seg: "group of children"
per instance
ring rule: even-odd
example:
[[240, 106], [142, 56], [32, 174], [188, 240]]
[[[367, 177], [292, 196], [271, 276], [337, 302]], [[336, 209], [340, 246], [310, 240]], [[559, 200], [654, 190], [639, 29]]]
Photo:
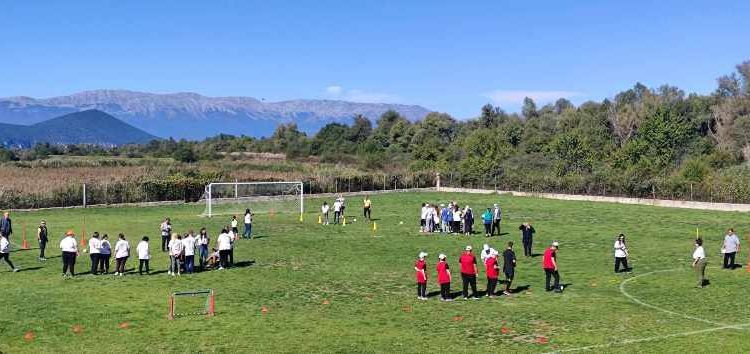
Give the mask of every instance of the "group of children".
[[[333, 212], [333, 224], [335, 225], [346, 224], [346, 218], [345, 211], [346, 207], [344, 195], [338, 195], [335, 199], [333, 204], [329, 205], [327, 201], [324, 201], [321, 207], [321, 216], [320, 223], [324, 225], [330, 225], [330, 213]], [[372, 203], [368, 195], [364, 197], [363, 204], [363, 217], [367, 220], [372, 220]]]
[[[459, 234], [470, 235], [474, 233], [473, 227], [475, 222], [474, 210], [469, 206], [460, 207], [457, 202], [452, 201], [447, 204], [425, 203], [422, 204], [420, 215], [420, 232], [425, 233], [434, 233]], [[500, 227], [502, 216], [502, 211], [498, 204], [494, 204], [493, 208], [488, 208], [481, 216], [484, 227], [485, 236], [488, 237], [500, 234]]]

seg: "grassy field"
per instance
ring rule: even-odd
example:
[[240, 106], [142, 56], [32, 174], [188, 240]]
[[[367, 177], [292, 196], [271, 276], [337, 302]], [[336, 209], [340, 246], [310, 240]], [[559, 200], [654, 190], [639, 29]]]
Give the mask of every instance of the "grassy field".
[[[640, 206], [475, 195], [398, 193], [373, 197], [374, 217], [378, 219], [377, 238], [361, 218], [345, 227], [317, 225], [318, 200], [308, 198], [306, 220], [301, 225], [295, 214], [257, 215], [254, 228], [258, 238], [238, 243], [235, 259], [242, 267], [173, 278], [166, 275], [167, 259], [158, 249], [158, 224], [164, 216], [172, 217], [176, 232], [207, 227], [213, 239], [227, 218], [199, 219], [203, 206], [53, 210], [14, 213], [14, 243], [19, 244], [24, 223], [31, 234], [40, 219], [46, 219], [53, 235], [49, 252], [53, 257], [45, 263], [37, 262], [37, 249], [13, 252], [11, 258], [23, 271], [11, 274], [5, 264], [0, 264], [0, 352], [422, 352], [543, 352], [575, 350], [586, 346], [590, 352], [741, 352], [746, 350], [750, 319], [750, 308], [741, 295], [750, 278], [744, 269], [720, 271], [719, 244], [727, 227], [734, 227], [744, 235], [749, 230], [743, 214], [656, 208]], [[437, 254], [445, 252], [455, 273], [459, 253], [468, 243], [480, 250], [486, 237], [423, 235], [418, 233], [419, 203], [450, 200], [470, 204], [478, 215], [483, 207], [499, 201], [504, 209], [503, 236], [490, 239], [491, 246], [500, 249], [507, 240], [517, 241], [516, 254], [522, 254], [518, 225], [529, 220], [536, 227], [535, 252], [540, 253], [553, 239], [561, 241], [559, 259], [562, 282], [568, 285], [563, 295], [544, 292], [540, 257], [519, 259], [515, 285], [529, 288], [510, 297], [443, 303], [434, 296], [427, 302], [416, 301], [413, 266], [415, 255], [422, 250], [429, 252], [429, 293], [437, 293], [434, 268]], [[57, 244], [61, 234], [70, 227], [79, 232], [85, 214], [87, 232], [126, 233], [133, 248], [143, 234], [151, 236], [153, 275], [128, 274], [124, 277], [81, 275], [73, 279], [62, 279]], [[213, 318], [193, 317], [166, 320], [169, 292], [213, 287], [216, 292], [217, 315]], [[711, 286], [696, 290], [694, 275], [689, 266], [696, 226], [705, 237]], [[628, 234], [633, 274], [613, 274], [612, 244], [619, 231]], [[360, 214], [358, 197], [350, 197], [348, 214]], [[82, 274], [89, 266], [88, 257], [80, 257], [77, 266]], [[483, 270], [479, 278], [480, 291], [485, 289]], [[460, 281], [454, 277], [453, 292], [460, 290]], [[746, 263], [744, 252], [737, 263]], [[128, 268], [138, 265], [131, 258]], [[23, 338], [30, 331], [34, 339]]]

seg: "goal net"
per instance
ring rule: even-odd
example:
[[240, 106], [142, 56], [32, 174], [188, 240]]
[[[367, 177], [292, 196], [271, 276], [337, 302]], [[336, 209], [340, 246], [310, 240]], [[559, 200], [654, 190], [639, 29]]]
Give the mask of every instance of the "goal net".
[[304, 191], [302, 182], [230, 182], [226, 183], [212, 183], [206, 186], [205, 199], [206, 205], [202, 215], [208, 217], [224, 215], [236, 215], [242, 225], [244, 212], [248, 209], [255, 214], [264, 214], [292, 216], [301, 220], [304, 209]]
[[215, 311], [215, 302], [213, 289], [206, 289], [208, 290], [203, 290], [176, 292], [172, 293], [169, 298], [169, 310], [168, 319], [175, 319], [176, 317], [195, 316], [199, 316], [204, 315], [208, 317], [213, 316]]

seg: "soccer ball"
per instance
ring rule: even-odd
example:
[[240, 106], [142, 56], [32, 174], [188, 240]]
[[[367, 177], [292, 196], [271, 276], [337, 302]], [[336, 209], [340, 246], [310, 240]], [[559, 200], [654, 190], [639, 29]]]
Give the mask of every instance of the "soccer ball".
[[87, 250], [85, 249], [84, 248], [83, 253], [87, 253]]
[[356, 222], [356, 218], [353, 218], [353, 222]]
[[401, 220], [399, 224], [402, 225], [405, 223], [402, 221]]

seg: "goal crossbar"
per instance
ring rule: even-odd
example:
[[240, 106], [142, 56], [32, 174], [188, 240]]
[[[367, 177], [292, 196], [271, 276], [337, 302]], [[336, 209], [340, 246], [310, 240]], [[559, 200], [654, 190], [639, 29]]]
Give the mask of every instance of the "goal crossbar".
[[[213, 202], [217, 200], [237, 199], [235, 200], [251, 198], [253, 197], [240, 197], [238, 192], [239, 186], [257, 186], [286, 185], [296, 189], [299, 194], [299, 210], [300, 220], [302, 220], [304, 209], [304, 184], [300, 181], [293, 181], [289, 182], [219, 182], [211, 183], [206, 186], [206, 216], [212, 217], [213, 213]], [[223, 186], [234, 186], [234, 198], [216, 198], [212, 195], [215, 187], [220, 187]]]

